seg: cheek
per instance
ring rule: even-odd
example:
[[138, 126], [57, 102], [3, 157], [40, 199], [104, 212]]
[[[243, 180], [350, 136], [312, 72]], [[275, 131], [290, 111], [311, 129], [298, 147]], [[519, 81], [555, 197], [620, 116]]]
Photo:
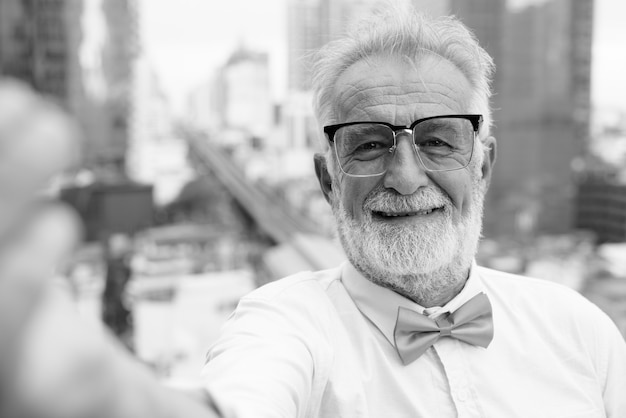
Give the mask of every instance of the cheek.
[[456, 171], [439, 173], [440, 175], [436, 182], [439, 187], [451, 200], [456, 210], [460, 211], [462, 213], [467, 212], [469, 206], [472, 203], [473, 187], [472, 175], [468, 169], [464, 169]]
[[363, 204], [368, 195], [376, 188], [380, 180], [375, 178], [354, 178], [343, 175], [340, 175], [336, 184], [340, 187], [334, 189], [336, 198], [340, 199], [349, 217], [358, 221], [362, 219], [363, 211]]

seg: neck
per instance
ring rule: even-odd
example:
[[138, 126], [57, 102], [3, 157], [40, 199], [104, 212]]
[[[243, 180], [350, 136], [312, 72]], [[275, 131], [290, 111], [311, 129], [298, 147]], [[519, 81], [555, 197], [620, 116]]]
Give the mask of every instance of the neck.
[[[390, 289], [407, 298], [412, 300], [424, 308], [428, 308], [436, 306], [443, 306], [459, 294], [466, 284], [467, 278], [466, 275], [465, 279], [461, 279], [451, 284], [445, 288], [437, 289], [433, 289], [433, 291], [427, 293], [413, 292], [406, 292], [405, 288]], [[407, 277], [408, 281], [422, 280], [418, 275], [414, 277]]]
[[436, 306], [443, 306], [460, 293], [468, 279], [471, 265], [471, 261], [463, 266], [454, 262], [435, 271], [424, 274], [407, 275], [391, 277], [389, 276], [383, 277], [379, 275], [373, 275], [368, 272], [359, 265], [354, 264], [355, 268], [361, 272], [368, 280], [378, 285], [389, 289], [415, 302], [425, 308]]

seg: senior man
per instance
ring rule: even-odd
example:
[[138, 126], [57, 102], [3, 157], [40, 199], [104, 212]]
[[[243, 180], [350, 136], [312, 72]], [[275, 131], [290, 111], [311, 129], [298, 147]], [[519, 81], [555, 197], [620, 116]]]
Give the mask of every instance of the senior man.
[[492, 60], [460, 22], [452, 18], [432, 20], [411, 12], [389, 10], [368, 19], [342, 39], [331, 43], [319, 52], [314, 69], [315, 111], [325, 134], [326, 154], [314, 157], [321, 188], [334, 213], [341, 243], [349, 260], [338, 268], [319, 272], [307, 272], [274, 282], [243, 298], [217, 343], [211, 348], [205, 368], [206, 386], [226, 416], [238, 417], [590, 417], [626, 417], [626, 345], [612, 322], [597, 308], [575, 292], [549, 282], [525, 278], [478, 267], [474, 261], [481, 230], [483, 201], [492, 173], [497, 141], [490, 135], [489, 83], [493, 68]]

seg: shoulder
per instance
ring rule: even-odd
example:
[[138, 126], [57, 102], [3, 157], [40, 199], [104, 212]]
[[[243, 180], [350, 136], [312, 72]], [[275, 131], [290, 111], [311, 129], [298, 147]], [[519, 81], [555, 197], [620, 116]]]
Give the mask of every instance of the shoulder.
[[339, 269], [317, 272], [303, 272], [265, 285], [243, 297], [208, 352], [203, 373], [206, 388], [214, 395], [220, 406], [230, 416], [304, 416], [310, 405], [316, 405], [327, 382], [334, 356], [332, 336], [333, 320], [333, 309], [328, 309], [329, 301], [325, 290], [339, 279]]
[[[536, 346], [538, 352], [549, 348], [572, 367], [577, 364], [576, 370], [583, 370], [591, 365], [602, 385], [606, 387], [619, 386], [619, 394], [615, 398], [622, 396], [624, 385], [623, 375], [626, 370], [626, 345], [622, 336], [611, 319], [594, 304], [573, 289], [548, 281], [510, 274], [479, 267], [479, 274], [493, 307], [494, 323], [498, 322], [511, 332], [499, 332], [501, 342], [508, 338], [514, 344], [524, 341], [528, 353], [534, 352], [531, 348]], [[617, 379], [610, 383], [611, 378]]]
[[608, 316], [595, 305], [575, 290], [560, 284], [540, 279], [502, 272], [478, 266], [480, 277], [491, 300], [503, 310], [534, 319], [538, 321], [559, 323], [562, 330], [567, 323], [578, 331], [586, 334], [598, 332], [598, 328], [613, 327], [613, 323]]
[[315, 272], [302, 272], [267, 284], [253, 291], [242, 298], [228, 322], [226, 328], [233, 327], [239, 329], [246, 329], [252, 332], [298, 333], [325, 332], [332, 320], [334, 310], [327, 293], [332, 286], [340, 282], [340, 268]]
[[283, 300], [305, 295], [309, 298], [314, 297], [324, 297], [326, 292], [334, 283], [340, 279], [340, 267], [315, 272], [307, 271], [298, 273], [275, 281], [267, 284], [253, 291], [244, 297], [243, 300], [263, 300], [277, 302]]
[[514, 296], [526, 297], [530, 295], [537, 299], [550, 299], [554, 298], [561, 299], [568, 299], [578, 303], [589, 303], [576, 291], [563, 285], [546, 280], [528, 277], [516, 274], [507, 273], [483, 267], [478, 267], [479, 276], [487, 289], [493, 292], [500, 293], [509, 293], [509, 296], [516, 297]]
[[[222, 328], [219, 337], [210, 349], [207, 358], [210, 364], [217, 364], [213, 361], [219, 357], [224, 359], [227, 353], [233, 354], [237, 362], [242, 362], [241, 352], [248, 359], [271, 359], [283, 361], [287, 358], [295, 359], [295, 363], [305, 363], [311, 359], [317, 364], [326, 364], [326, 360], [331, 356], [332, 328], [336, 322], [330, 300], [326, 295], [326, 290], [340, 278], [340, 268], [316, 272], [304, 272], [272, 282], [257, 289], [242, 298], [236, 308]], [[279, 354], [286, 358], [282, 360], [276, 358]]]
[[261, 310], [269, 310], [289, 316], [294, 320], [298, 318], [311, 318], [316, 317], [319, 321], [323, 315], [329, 315], [333, 311], [329, 309], [332, 305], [328, 294], [334, 286], [340, 283], [341, 267], [313, 272], [309, 271], [303, 272], [286, 277], [267, 284], [253, 291], [242, 298], [234, 314], [251, 306], [255, 306]]

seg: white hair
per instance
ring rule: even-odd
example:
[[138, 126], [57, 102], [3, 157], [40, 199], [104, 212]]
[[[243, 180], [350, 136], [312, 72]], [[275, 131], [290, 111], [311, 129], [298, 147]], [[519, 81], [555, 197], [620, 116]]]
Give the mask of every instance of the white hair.
[[[484, 119], [479, 135], [482, 143], [489, 135], [492, 122], [489, 100], [491, 95], [490, 84], [495, 67], [492, 58], [479, 44], [475, 36], [455, 17], [432, 18], [419, 13], [410, 6], [406, 6], [389, 4], [377, 10], [371, 15], [350, 28], [344, 37], [328, 44], [319, 50], [314, 57], [312, 85], [314, 93], [314, 109], [319, 125], [338, 123], [334, 89], [337, 80], [343, 72], [356, 62], [378, 55], [390, 55], [410, 59], [413, 63], [426, 54], [434, 54], [448, 60], [464, 74], [474, 90], [469, 112], [482, 114]], [[322, 149], [328, 149], [327, 141], [322, 137]]]

